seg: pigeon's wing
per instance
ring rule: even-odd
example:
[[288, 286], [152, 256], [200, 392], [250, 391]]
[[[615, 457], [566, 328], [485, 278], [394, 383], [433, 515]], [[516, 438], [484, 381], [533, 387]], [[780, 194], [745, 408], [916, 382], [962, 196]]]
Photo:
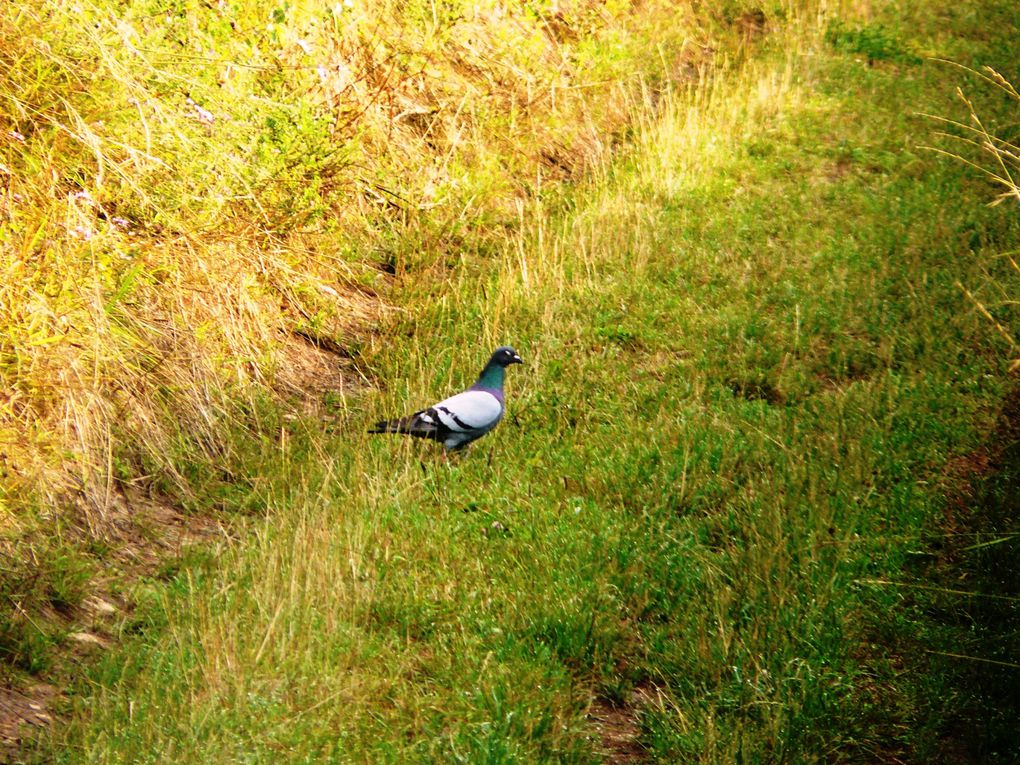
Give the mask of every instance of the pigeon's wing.
[[412, 436], [445, 442], [452, 437], [455, 442], [467, 442], [490, 430], [500, 419], [503, 413], [503, 407], [497, 398], [488, 392], [469, 390], [450, 397], [428, 408], [401, 419], [378, 422], [370, 432], [381, 433], [404, 433]]
[[458, 432], [486, 431], [495, 425], [503, 415], [503, 408], [499, 400], [489, 392], [476, 390], [469, 390], [450, 397], [434, 405], [423, 413], [429, 415], [449, 431]]

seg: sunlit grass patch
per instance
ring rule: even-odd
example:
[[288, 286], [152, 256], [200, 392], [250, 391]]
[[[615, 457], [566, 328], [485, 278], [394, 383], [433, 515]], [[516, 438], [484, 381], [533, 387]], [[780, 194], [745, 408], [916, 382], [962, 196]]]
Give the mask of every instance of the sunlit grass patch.
[[3, 456], [3, 547], [12, 551], [29, 536], [43, 545], [55, 522], [72, 528], [68, 549], [120, 533], [122, 494], [140, 487], [199, 514], [210, 507], [248, 511], [264, 507], [250, 462], [280, 439], [281, 415], [350, 413], [347, 393], [369, 384], [365, 362], [375, 354], [373, 334], [385, 318], [390, 280], [417, 273], [442, 285], [469, 253], [497, 253], [529, 201], [593, 170], [624, 140], [643, 96], [689, 79], [711, 63], [710, 39], [731, 41], [729, 23], [670, 2], [647, 4], [636, 14], [623, 5], [580, 3], [556, 12], [500, 3], [289, 3], [278, 7], [246, 2], [199, 7], [187, 2], [114, 4], [90, 0], [71, 6], [40, 0], [6, 7], [0, 17], [0, 99], [0, 244], [0, 367], [5, 395], [0, 421]]

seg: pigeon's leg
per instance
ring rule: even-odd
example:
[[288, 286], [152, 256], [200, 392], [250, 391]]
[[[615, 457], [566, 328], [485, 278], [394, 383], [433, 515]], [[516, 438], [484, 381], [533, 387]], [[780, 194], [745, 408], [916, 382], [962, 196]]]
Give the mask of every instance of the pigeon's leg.
[[444, 451], [444, 457], [447, 464], [452, 467], [461, 463], [469, 447], [468, 445], [460, 445], [448, 450]]

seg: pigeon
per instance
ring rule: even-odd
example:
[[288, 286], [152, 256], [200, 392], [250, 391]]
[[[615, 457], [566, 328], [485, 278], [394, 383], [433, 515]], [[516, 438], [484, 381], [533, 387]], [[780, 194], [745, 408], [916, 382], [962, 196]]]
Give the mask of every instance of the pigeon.
[[439, 441], [449, 451], [459, 450], [492, 430], [502, 418], [505, 410], [505, 404], [503, 387], [506, 366], [523, 363], [521, 358], [511, 346], [501, 346], [494, 351], [475, 384], [465, 391], [452, 396], [428, 408], [399, 419], [381, 421], [369, 429], [369, 433], [397, 433]]

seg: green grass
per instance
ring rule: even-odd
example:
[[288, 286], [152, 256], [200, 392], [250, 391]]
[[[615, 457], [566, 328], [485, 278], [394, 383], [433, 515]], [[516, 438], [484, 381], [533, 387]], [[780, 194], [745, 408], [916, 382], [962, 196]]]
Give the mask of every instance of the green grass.
[[[344, 411], [349, 388], [373, 384], [354, 364], [387, 309], [388, 277], [418, 268], [419, 252], [494, 251], [515, 227], [517, 202], [581, 176], [626, 138], [640, 93], [661, 91], [707, 66], [707, 48], [740, 49], [727, 20], [664, 0], [643, 4], [639, 13], [591, 0], [568, 8], [553, 20], [528, 3], [452, 2], [293, 3], [87, 0], [73, 7], [49, 0], [4, 5], [0, 17], [0, 348], [0, 554], [12, 561], [0, 570], [0, 590], [7, 595], [0, 637], [0, 677], [12, 679], [6, 665], [46, 666], [76, 603], [61, 604], [59, 571], [38, 561], [64, 558], [87, 570], [119, 569], [93, 586], [117, 588], [138, 573], [118, 548], [161, 532], [148, 516], [176, 507], [205, 516], [222, 509], [245, 515], [262, 508], [252, 491], [267, 479], [249, 469], [285, 413], [316, 414]], [[127, 509], [133, 490], [157, 506], [152, 514]]]
[[[140, 584], [118, 648], [103, 658], [71, 699], [70, 720], [38, 743], [40, 760], [63, 762], [610, 762], [588, 713], [595, 699], [626, 706], [638, 687], [647, 701], [633, 709], [649, 762], [846, 762], [931, 756], [947, 738], [952, 709], [926, 704], [923, 692], [952, 684], [947, 669], [918, 663], [895, 642], [910, 631], [917, 651], [950, 640], [926, 615], [903, 609], [903, 590], [868, 583], [901, 578], [946, 511], [947, 463], [976, 450], [990, 430], [1007, 387], [1005, 349], [956, 284], [987, 298], [1014, 276], [996, 254], [1016, 247], [1018, 219], [985, 205], [990, 188], [965, 167], [921, 152], [934, 127], [916, 112], [951, 113], [956, 73], [920, 55], [1009, 67], [1016, 54], [1009, 2], [938, 3], [913, 12], [888, 3], [872, 19], [849, 17], [845, 28], [883, 30], [876, 34], [825, 38], [825, 30], [792, 22], [743, 66], [667, 98], [638, 126], [629, 148], [574, 189], [522, 202], [519, 227], [503, 241], [466, 229], [462, 248], [427, 244], [403, 262], [388, 298], [401, 308], [362, 347], [358, 361], [380, 385], [357, 394], [327, 434], [318, 421], [284, 418], [267, 403], [228, 463], [242, 489], [222, 499], [224, 506], [262, 509], [241, 534], [164, 578]], [[511, 414], [496, 432], [447, 464], [427, 445], [364, 435], [374, 417], [418, 406], [470, 381], [492, 346], [512, 341], [528, 363], [510, 370]], [[857, 55], [874, 43], [911, 56]], [[1003, 734], [1003, 762], [1018, 747]], [[1013, 320], [1010, 307], [994, 303], [1001, 321]]]

